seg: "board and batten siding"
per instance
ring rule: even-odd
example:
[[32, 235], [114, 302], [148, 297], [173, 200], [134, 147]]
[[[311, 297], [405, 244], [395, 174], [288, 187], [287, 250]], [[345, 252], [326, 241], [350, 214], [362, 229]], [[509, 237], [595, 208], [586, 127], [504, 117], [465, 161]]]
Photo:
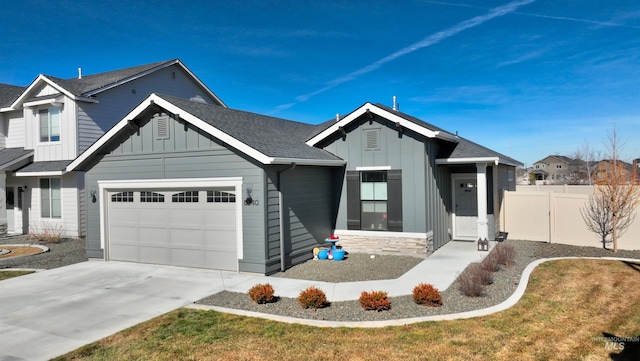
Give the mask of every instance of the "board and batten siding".
[[[427, 228], [426, 221], [427, 216], [425, 202], [426, 198], [425, 189], [425, 141], [423, 137], [408, 130], [399, 131], [395, 129], [394, 124], [376, 115], [371, 123], [365, 116], [355, 121], [347, 130], [347, 135], [342, 137], [337, 133], [334, 139], [322, 146], [322, 148], [343, 159], [347, 159], [347, 171], [355, 171], [357, 167], [381, 167], [388, 166], [392, 169], [401, 170], [402, 176], [402, 211], [403, 219], [402, 226], [403, 232], [425, 233], [431, 230]], [[336, 229], [347, 230], [347, 187], [345, 178], [342, 189], [337, 220]], [[375, 131], [379, 133], [378, 140], [378, 148], [370, 150], [366, 149], [367, 131]]]
[[[267, 275], [280, 270], [281, 266], [279, 188], [283, 193], [283, 220], [284, 232], [282, 236], [285, 244], [284, 255], [286, 268], [312, 258], [312, 251], [314, 247], [327, 246], [323, 241], [330, 236], [333, 226], [336, 214], [337, 195], [335, 191], [335, 178], [336, 167], [325, 167], [297, 166], [293, 167], [269, 167], [267, 171], [268, 197], [269, 201], [267, 209], [268, 234], [267, 251]], [[278, 180], [278, 172], [280, 172], [280, 187], [276, 187]]]
[[41, 199], [40, 178], [34, 177], [19, 177], [20, 181], [25, 183], [29, 191], [29, 197], [31, 204], [28, 210], [29, 214], [29, 232], [34, 234], [49, 233], [60, 233], [68, 237], [79, 237], [85, 233], [79, 229], [80, 208], [79, 210], [79, 193], [78, 188], [83, 186], [83, 178], [81, 172], [72, 172], [59, 177], [49, 177], [52, 178], [61, 178], [61, 218], [43, 218], [41, 215]]
[[77, 147], [77, 138], [76, 105], [73, 100], [63, 95], [64, 102], [60, 110], [60, 141], [54, 142], [40, 142], [39, 116], [38, 113], [39, 109], [45, 109], [50, 106], [41, 106], [24, 109], [25, 129], [25, 148], [30, 149], [34, 149], [34, 161], [45, 161], [68, 160], [74, 159], [78, 156]]
[[426, 197], [425, 204], [427, 216], [427, 223], [426, 228], [433, 232], [433, 249], [428, 251], [435, 251], [451, 240], [452, 235], [451, 204], [452, 197], [451, 188], [451, 176], [450, 169], [436, 164], [436, 156], [440, 147], [438, 141], [428, 139], [425, 143], [425, 178], [426, 180], [424, 185]]
[[5, 146], [8, 148], [14, 148], [25, 147], [25, 129], [24, 110], [17, 110], [5, 113], [4, 114], [4, 118], [6, 135], [6, 141]]
[[208, 95], [193, 79], [176, 64], [149, 74], [100, 93], [95, 96], [99, 103], [82, 103], [78, 115], [78, 149], [80, 153], [90, 146], [99, 137], [127, 114], [152, 93], [164, 94], [187, 99], [200, 99], [209, 104], [219, 104], [216, 100]]
[[86, 171], [87, 217], [88, 230], [87, 235], [87, 252], [89, 257], [105, 257], [100, 242], [100, 201], [92, 202], [90, 194], [98, 191], [98, 181], [109, 180], [166, 179], [243, 177], [243, 194], [236, 195], [237, 202], [243, 202], [246, 196], [246, 189], [251, 187], [253, 200], [258, 200], [256, 205], [242, 205], [243, 223], [243, 259], [239, 261], [239, 271], [265, 273], [265, 210], [264, 172], [260, 166], [220, 144], [217, 140], [199, 130], [172, 119], [169, 123], [170, 135], [169, 139], [157, 140], [153, 136], [156, 123], [151, 119], [142, 122], [140, 129], [129, 134], [123, 134], [117, 144], [112, 145], [111, 151]]

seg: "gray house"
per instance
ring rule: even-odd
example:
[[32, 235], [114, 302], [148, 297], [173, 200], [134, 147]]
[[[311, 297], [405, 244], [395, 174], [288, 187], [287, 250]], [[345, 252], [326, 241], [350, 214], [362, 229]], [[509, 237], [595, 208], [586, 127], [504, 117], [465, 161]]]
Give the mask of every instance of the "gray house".
[[493, 238], [497, 225], [500, 189], [515, 189], [515, 167], [519, 162], [385, 106], [366, 103], [344, 118], [314, 126], [153, 93], [68, 166], [66, 171], [84, 171], [86, 176], [88, 225], [87, 248], [89, 256], [115, 260], [200, 267], [270, 274], [310, 258], [312, 248], [325, 245], [324, 239], [335, 232], [343, 238], [342, 245], [349, 251], [391, 251], [426, 256], [428, 247], [435, 250], [452, 239], [475, 240], [479, 237]]

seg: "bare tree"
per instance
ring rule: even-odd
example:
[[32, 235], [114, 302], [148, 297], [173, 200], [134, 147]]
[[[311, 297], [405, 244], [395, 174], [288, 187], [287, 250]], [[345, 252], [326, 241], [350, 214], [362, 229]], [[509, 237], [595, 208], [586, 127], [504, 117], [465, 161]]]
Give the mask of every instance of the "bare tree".
[[635, 218], [635, 209], [640, 203], [640, 187], [637, 182], [636, 173], [625, 167], [625, 163], [618, 159], [623, 145], [618, 138], [615, 126], [608, 138], [608, 160], [600, 162], [595, 180], [594, 194], [581, 212], [583, 218], [589, 230], [599, 235], [605, 249], [607, 243], [613, 243], [613, 251], [617, 252], [617, 238], [622, 235], [633, 222]]
[[600, 152], [595, 150], [591, 148], [590, 143], [585, 139], [582, 145], [574, 154], [573, 157], [580, 165], [578, 172], [578, 174], [585, 173], [583, 179], [587, 178], [588, 185], [592, 185], [592, 174], [597, 160], [600, 156]]

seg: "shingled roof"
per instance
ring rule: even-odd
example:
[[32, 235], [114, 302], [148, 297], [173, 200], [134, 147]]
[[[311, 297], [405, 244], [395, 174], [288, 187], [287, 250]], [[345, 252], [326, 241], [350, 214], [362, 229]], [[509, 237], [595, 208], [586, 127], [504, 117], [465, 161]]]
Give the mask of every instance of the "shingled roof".
[[164, 61], [111, 71], [95, 74], [83, 76], [79, 78], [64, 79], [46, 75], [47, 78], [73, 94], [77, 96], [87, 96], [104, 88], [124, 82], [141, 74], [149, 71], [176, 63], [179, 59], [171, 59], [173, 60]]
[[340, 160], [340, 158], [324, 150], [306, 145], [305, 141], [307, 136], [315, 127], [314, 125], [297, 122], [273, 117], [196, 102], [166, 95], [157, 95], [160, 97], [234, 138], [248, 145], [254, 149], [270, 157], [281, 158], [291, 158], [325, 160]]
[[0, 84], [0, 108], [7, 107], [11, 105], [24, 91], [27, 87], [23, 87], [6, 84]]

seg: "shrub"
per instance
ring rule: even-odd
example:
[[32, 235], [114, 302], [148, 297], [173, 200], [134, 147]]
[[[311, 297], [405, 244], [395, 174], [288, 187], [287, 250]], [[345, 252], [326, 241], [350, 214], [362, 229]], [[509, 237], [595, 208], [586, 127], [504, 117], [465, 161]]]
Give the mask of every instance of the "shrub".
[[306, 309], [310, 308], [315, 309], [322, 308], [328, 305], [328, 302], [325, 293], [321, 289], [311, 286], [306, 289], [302, 291], [299, 295], [297, 299], [299, 303], [302, 307]]
[[500, 269], [500, 264], [498, 262], [498, 257], [496, 252], [494, 251], [493, 251], [487, 255], [481, 262], [482, 267], [486, 270], [490, 272], [496, 272]]
[[442, 299], [439, 290], [430, 284], [419, 283], [413, 290], [413, 299], [416, 304], [428, 306], [437, 307], [442, 305]]
[[27, 235], [29, 238], [37, 241], [53, 243], [57, 243], [61, 241], [65, 233], [64, 229], [62, 224], [53, 224], [46, 222], [42, 222], [40, 226], [35, 226], [33, 231]]
[[259, 304], [270, 303], [275, 301], [274, 293], [274, 289], [270, 284], [266, 283], [267, 284], [258, 284], [252, 287], [248, 292], [249, 297], [255, 302]]
[[483, 295], [484, 291], [484, 285], [489, 284], [493, 282], [492, 276], [492, 272], [488, 271], [479, 263], [472, 263], [458, 276], [457, 280], [460, 291], [466, 296], [471, 297], [478, 297]]
[[363, 291], [360, 296], [359, 301], [362, 307], [366, 310], [372, 310], [381, 311], [390, 309], [391, 305], [387, 292], [379, 291], [375, 291], [369, 292]]
[[516, 257], [517, 253], [514, 246], [510, 244], [499, 243], [492, 252], [496, 253], [497, 262], [502, 265], [508, 267], [512, 266], [515, 262]]

